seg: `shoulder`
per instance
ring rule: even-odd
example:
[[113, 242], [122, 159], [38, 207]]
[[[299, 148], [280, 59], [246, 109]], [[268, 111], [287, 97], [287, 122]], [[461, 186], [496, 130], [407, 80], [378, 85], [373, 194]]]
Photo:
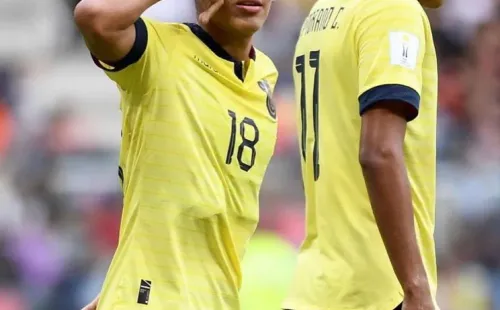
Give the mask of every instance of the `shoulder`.
[[141, 17], [142, 20], [150, 27], [156, 30], [160, 31], [164, 31], [174, 33], [181, 33], [189, 31], [189, 27], [186, 24], [182, 23], [178, 23], [166, 22], [160, 21], [145, 17]]
[[424, 36], [425, 31], [430, 31], [430, 26], [426, 14], [423, 8], [417, 0], [358, 0], [354, 14], [353, 33], [358, 39], [371, 40], [376, 37], [384, 34], [388, 31], [393, 33], [397, 29], [404, 32], [415, 33], [420, 36]]
[[407, 14], [425, 14], [425, 12], [418, 0], [359, 0], [356, 5], [357, 16], [361, 18], [365, 18], [370, 16], [374, 14], [382, 14], [387, 16], [391, 16], [397, 18], [401, 16], [400, 13]]
[[256, 59], [256, 64], [260, 75], [271, 80], [272, 83], [275, 84], [277, 80], [278, 76], [278, 71], [273, 61], [266, 54], [261, 51], [257, 49], [255, 49]]
[[142, 17], [141, 19], [143, 20], [147, 28], [149, 36], [157, 39], [161, 41], [171, 42], [173, 39], [180, 38], [185, 35], [190, 33], [189, 27], [184, 24], [180, 23], [175, 23], [163, 22], [155, 20], [148, 18]]

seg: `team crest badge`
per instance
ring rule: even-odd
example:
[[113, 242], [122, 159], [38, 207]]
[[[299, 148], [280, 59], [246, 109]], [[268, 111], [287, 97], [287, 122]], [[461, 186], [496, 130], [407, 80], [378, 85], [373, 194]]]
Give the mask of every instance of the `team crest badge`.
[[272, 100], [272, 95], [271, 88], [269, 84], [266, 80], [259, 80], [258, 83], [259, 87], [265, 92], [267, 96], [266, 100], [266, 104], [268, 111], [270, 115], [273, 119], [276, 119], [276, 108], [273, 101]]

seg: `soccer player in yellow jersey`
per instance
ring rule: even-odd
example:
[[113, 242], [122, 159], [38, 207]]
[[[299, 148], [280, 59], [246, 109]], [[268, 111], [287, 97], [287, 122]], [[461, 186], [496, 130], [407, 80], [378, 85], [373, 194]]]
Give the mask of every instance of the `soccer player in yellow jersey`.
[[124, 194], [124, 204], [119, 243], [100, 295], [87, 309], [114, 310], [239, 310], [238, 290], [241, 284], [240, 262], [258, 221], [258, 196], [263, 177], [274, 149], [277, 130], [276, 114], [270, 98], [277, 79], [277, 72], [271, 60], [252, 46], [252, 35], [263, 25], [270, 8], [270, 0], [220, 0], [216, 2], [201, 0], [197, 2], [201, 25], [162, 23], [140, 18], [141, 14], [158, 0], [81, 0], [75, 10], [75, 18], [95, 61], [117, 85], [121, 93], [122, 139], [119, 174]]
[[437, 64], [430, 24], [422, 5], [437, 7], [440, 3], [430, 0], [423, 2], [415, 0], [318, 0], [304, 23], [297, 43], [294, 67], [294, 77], [299, 114], [302, 166], [306, 200], [306, 238], [302, 246], [290, 295], [284, 304], [284, 309], [303, 310], [438, 310], [435, 300], [437, 276], [434, 240], [437, 92]]

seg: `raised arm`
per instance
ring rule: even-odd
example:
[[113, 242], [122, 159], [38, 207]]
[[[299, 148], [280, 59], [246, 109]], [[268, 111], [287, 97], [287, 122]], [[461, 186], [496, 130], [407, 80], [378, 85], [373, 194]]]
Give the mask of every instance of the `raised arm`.
[[83, 0], [79, 2], [74, 11], [75, 22], [83, 35], [86, 43], [92, 54], [100, 60], [111, 64], [124, 58], [131, 50], [134, 45], [136, 37], [136, 28], [134, 24], [145, 10], [160, 0]]

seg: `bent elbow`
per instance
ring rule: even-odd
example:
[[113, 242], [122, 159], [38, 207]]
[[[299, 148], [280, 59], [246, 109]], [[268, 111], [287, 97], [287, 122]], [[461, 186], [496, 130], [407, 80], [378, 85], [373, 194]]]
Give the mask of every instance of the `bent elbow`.
[[385, 166], [390, 165], [399, 160], [400, 157], [402, 157], [402, 152], [392, 147], [381, 145], [383, 146], [367, 147], [361, 147], [359, 155], [359, 162], [363, 170], [368, 170], [380, 168]]
[[106, 19], [106, 12], [105, 7], [100, 1], [88, 0], [81, 0], [76, 6], [74, 10], [74, 19], [76, 24], [81, 31], [85, 33], [91, 33], [98, 34], [103, 32], [104, 26], [104, 22]]

